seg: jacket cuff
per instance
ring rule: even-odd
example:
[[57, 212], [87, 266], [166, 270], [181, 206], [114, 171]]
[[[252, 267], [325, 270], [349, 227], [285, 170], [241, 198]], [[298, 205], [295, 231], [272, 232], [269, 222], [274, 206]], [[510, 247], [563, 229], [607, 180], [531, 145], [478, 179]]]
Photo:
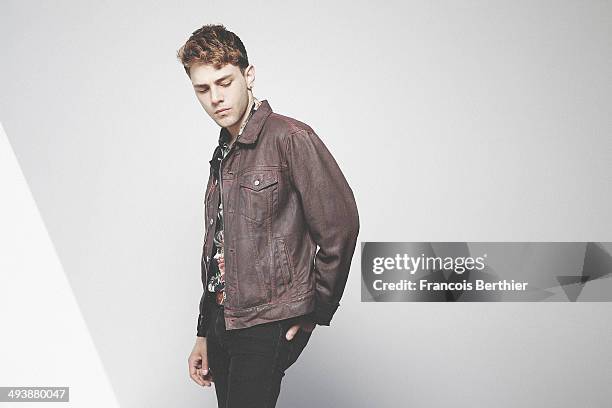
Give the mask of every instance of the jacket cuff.
[[200, 314], [198, 315], [197, 324], [197, 328], [196, 333], [197, 337], [206, 337], [207, 327], [208, 325], [204, 315]]
[[205, 287], [199, 302], [199, 312], [197, 320], [197, 326], [196, 331], [197, 337], [206, 337], [207, 330], [209, 322], [208, 323], [209, 310], [211, 298], [210, 293]]
[[317, 300], [314, 311], [310, 315], [312, 319], [316, 324], [326, 326], [330, 326], [330, 322], [334, 314], [339, 306], [339, 303], [334, 304], [330, 304], [324, 303], [319, 300]]

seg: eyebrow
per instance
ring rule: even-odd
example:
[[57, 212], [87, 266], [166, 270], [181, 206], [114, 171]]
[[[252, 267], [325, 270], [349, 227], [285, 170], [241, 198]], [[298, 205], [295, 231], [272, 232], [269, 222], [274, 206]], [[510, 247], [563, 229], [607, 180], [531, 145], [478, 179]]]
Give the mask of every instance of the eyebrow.
[[[231, 73], [220, 78], [215, 81], [215, 84], [219, 84], [227, 79], [233, 75]], [[206, 84], [194, 84], [193, 87], [204, 87], [209, 86]]]

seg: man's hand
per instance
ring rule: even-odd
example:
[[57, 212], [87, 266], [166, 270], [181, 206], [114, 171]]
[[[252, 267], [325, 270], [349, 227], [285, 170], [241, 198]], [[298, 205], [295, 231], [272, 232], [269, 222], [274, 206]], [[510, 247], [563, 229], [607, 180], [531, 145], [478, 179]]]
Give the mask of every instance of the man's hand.
[[312, 322], [309, 318], [303, 318], [298, 321], [296, 325], [291, 326], [286, 333], [286, 340], [292, 340], [298, 331], [298, 330], [302, 330], [307, 332], [311, 332], [316, 328], [316, 323]]
[[214, 382], [208, 366], [206, 337], [197, 337], [196, 342], [188, 359], [190, 378], [201, 386], [206, 386], [210, 387], [212, 382]]

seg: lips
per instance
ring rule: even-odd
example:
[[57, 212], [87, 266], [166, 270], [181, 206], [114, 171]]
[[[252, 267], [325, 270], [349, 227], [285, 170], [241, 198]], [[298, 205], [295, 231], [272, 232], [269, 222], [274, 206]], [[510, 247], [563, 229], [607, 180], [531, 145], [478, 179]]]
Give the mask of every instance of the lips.
[[231, 108], [222, 108], [224, 109], [220, 109], [216, 111], [215, 110], [215, 114], [217, 114], [225, 112]]

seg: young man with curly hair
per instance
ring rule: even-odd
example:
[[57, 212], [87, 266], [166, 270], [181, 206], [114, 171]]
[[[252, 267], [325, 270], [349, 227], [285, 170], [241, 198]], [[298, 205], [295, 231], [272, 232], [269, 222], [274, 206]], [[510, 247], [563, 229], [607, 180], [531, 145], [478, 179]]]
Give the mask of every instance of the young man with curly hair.
[[205, 195], [205, 231], [201, 267], [203, 293], [200, 302], [195, 345], [188, 360], [190, 376], [198, 384], [209, 387], [214, 381], [219, 408], [274, 407], [280, 392], [281, 381], [286, 371], [300, 356], [317, 324], [329, 326], [345, 287], [359, 229], [359, 217], [353, 193], [334, 158], [310, 126], [295, 119], [273, 112], [267, 100], [260, 101], [252, 95], [256, 69], [249, 62], [246, 50], [240, 38], [222, 25], [206, 25], [194, 32], [177, 53], [205, 112], [221, 127], [217, 146], [210, 161], [210, 172]]

